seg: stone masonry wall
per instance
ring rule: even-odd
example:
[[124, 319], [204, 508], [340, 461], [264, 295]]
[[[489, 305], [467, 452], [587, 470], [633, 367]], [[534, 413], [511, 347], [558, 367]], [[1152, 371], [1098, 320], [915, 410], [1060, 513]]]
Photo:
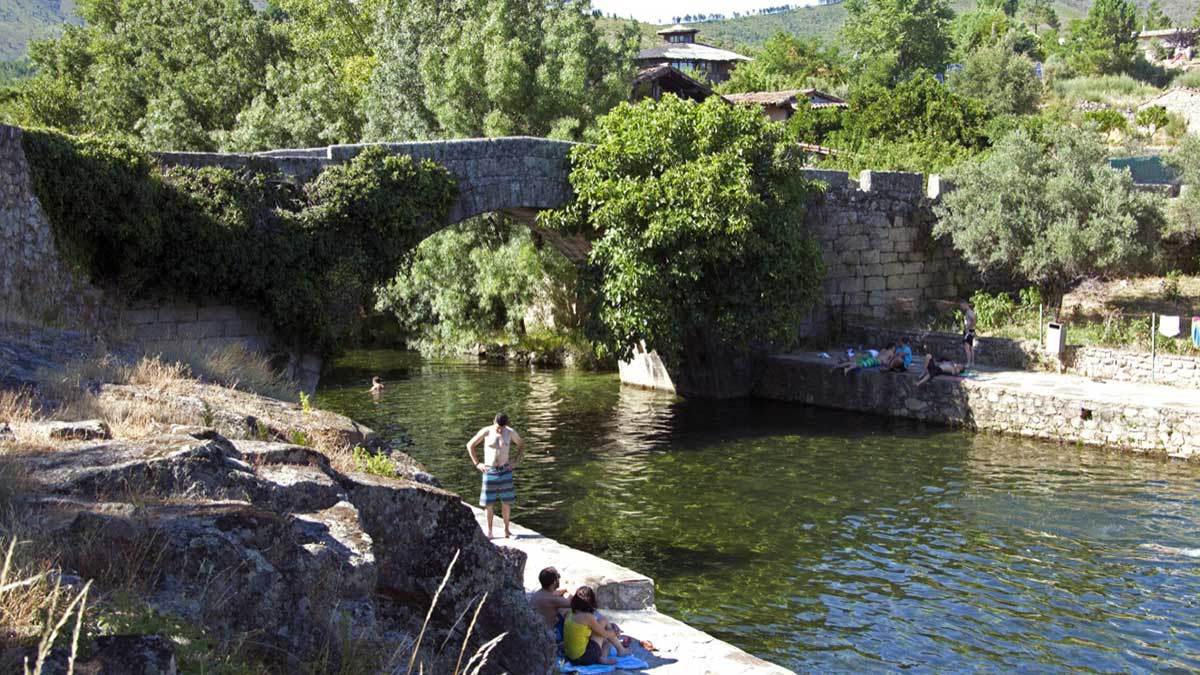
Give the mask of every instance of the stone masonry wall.
[[1159, 354], [1153, 358], [1149, 353], [1093, 347], [1069, 347], [1063, 360], [1067, 373], [1107, 380], [1129, 382], [1152, 383], [1196, 390], [1200, 390], [1200, 359], [1184, 356]]
[[84, 328], [109, 324], [115, 317], [108, 299], [103, 293], [75, 275], [59, 257], [51, 227], [32, 189], [28, 166], [21, 142], [22, 130], [16, 127], [0, 124], [0, 323], [28, 323], [70, 328]]
[[915, 388], [916, 376], [869, 370], [846, 376], [830, 373], [829, 361], [807, 356], [772, 356], [754, 392], [761, 398], [804, 403], [824, 407], [923, 420], [935, 423], [1064, 442], [1075, 442], [1189, 459], [1200, 458], [1200, 420], [1192, 410], [1132, 401], [1099, 401], [1071, 393], [1048, 393], [988, 381], [939, 378], [919, 389]]
[[[805, 222], [820, 243], [828, 273], [822, 289], [823, 301], [802, 333], [815, 336], [839, 331], [847, 320], [883, 320], [904, 316], [914, 316], [923, 311], [931, 299], [955, 298], [973, 286], [972, 276], [948, 243], [934, 240], [931, 233], [935, 218], [931, 207], [935, 201], [924, 193], [921, 174], [863, 171], [857, 182], [850, 180], [847, 172], [809, 171], [810, 177], [827, 183], [827, 192], [810, 206]], [[936, 176], [930, 181], [937, 186]]]

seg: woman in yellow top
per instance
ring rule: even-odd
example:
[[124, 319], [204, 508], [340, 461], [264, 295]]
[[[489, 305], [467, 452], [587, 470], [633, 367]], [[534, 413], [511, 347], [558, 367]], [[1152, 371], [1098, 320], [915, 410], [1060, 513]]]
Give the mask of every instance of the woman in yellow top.
[[571, 601], [571, 614], [564, 622], [564, 652], [570, 662], [575, 665], [583, 666], [599, 664], [616, 665], [616, 660], [608, 657], [609, 644], [616, 648], [618, 655], [623, 656], [630, 654], [629, 648], [622, 644], [618, 626], [610, 622], [605, 622], [598, 612], [594, 591], [588, 586], [582, 586], [576, 592]]

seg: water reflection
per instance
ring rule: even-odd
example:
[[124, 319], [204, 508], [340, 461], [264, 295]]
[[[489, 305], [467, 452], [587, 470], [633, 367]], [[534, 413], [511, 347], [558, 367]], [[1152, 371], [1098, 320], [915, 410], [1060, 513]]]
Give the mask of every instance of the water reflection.
[[[1190, 466], [1081, 449], [965, 434], [934, 427], [765, 402], [700, 403], [618, 386], [614, 376], [480, 367], [474, 364], [432, 363], [393, 353], [354, 353], [325, 381], [318, 403], [344, 412], [387, 434], [407, 426], [418, 445], [411, 452], [451, 488], [471, 496], [479, 480], [461, 447], [499, 409], [507, 410], [530, 445], [529, 460], [518, 470], [518, 520], [574, 546], [608, 557], [657, 578], [660, 608], [732, 642], [800, 672], [1163, 672], [1200, 670], [1196, 604], [1200, 581], [1197, 521], [1200, 472]], [[362, 392], [376, 371], [390, 384], [377, 402]]]

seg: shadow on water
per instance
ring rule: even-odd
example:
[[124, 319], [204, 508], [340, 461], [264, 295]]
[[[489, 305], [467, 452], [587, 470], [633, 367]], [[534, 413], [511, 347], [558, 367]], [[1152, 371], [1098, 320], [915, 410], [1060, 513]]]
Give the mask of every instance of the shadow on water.
[[[1200, 588], [1200, 560], [1185, 553], [1198, 545], [1200, 471], [1188, 466], [1089, 450], [969, 434], [921, 424], [761, 401], [701, 402], [619, 386], [615, 376], [430, 362], [395, 352], [354, 353], [326, 377], [317, 404], [349, 415], [386, 434], [408, 429], [416, 443], [411, 452], [450, 487], [473, 502], [479, 476], [469, 464], [462, 444], [499, 409], [506, 409], [529, 444], [529, 457], [517, 470], [519, 521], [548, 535], [656, 578], [661, 609], [763, 657], [802, 672], [1153, 672], [1200, 669], [1196, 598]], [[389, 387], [377, 400], [365, 394], [371, 375], [382, 374]]]

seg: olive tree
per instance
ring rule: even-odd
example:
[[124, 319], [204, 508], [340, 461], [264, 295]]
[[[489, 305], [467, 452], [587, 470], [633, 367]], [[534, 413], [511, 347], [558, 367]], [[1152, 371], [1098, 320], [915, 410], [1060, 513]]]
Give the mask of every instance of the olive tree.
[[677, 362], [687, 347], [713, 339], [732, 349], [769, 341], [784, 344], [794, 341], [797, 327], [815, 301], [824, 273], [820, 250], [804, 225], [805, 207], [814, 187], [805, 180], [800, 160], [789, 155], [784, 127], [768, 122], [759, 112], [728, 105], [715, 97], [699, 105], [668, 96], [661, 101], [621, 105], [599, 121], [596, 144], [575, 148], [571, 181], [578, 198], [572, 205], [543, 219], [547, 226], [588, 235], [594, 242], [584, 273], [594, 294], [592, 337], [611, 351], [625, 356], [641, 341], [658, 350], [668, 363]]
[[1108, 166], [1103, 142], [1093, 133], [1069, 128], [1053, 128], [1036, 137], [1020, 128], [1001, 138], [990, 152], [961, 164], [951, 175], [955, 187], [937, 208], [939, 219], [933, 230], [936, 237], [948, 237], [964, 259], [987, 279], [1018, 279], [1038, 286], [1052, 303], [1058, 305], [1069, 282], [1082, 275], [1124, 271], [1144, 258], [1151, 248], [1161, 220], [1152, 200], [1136, 191], [1129, 173]]

